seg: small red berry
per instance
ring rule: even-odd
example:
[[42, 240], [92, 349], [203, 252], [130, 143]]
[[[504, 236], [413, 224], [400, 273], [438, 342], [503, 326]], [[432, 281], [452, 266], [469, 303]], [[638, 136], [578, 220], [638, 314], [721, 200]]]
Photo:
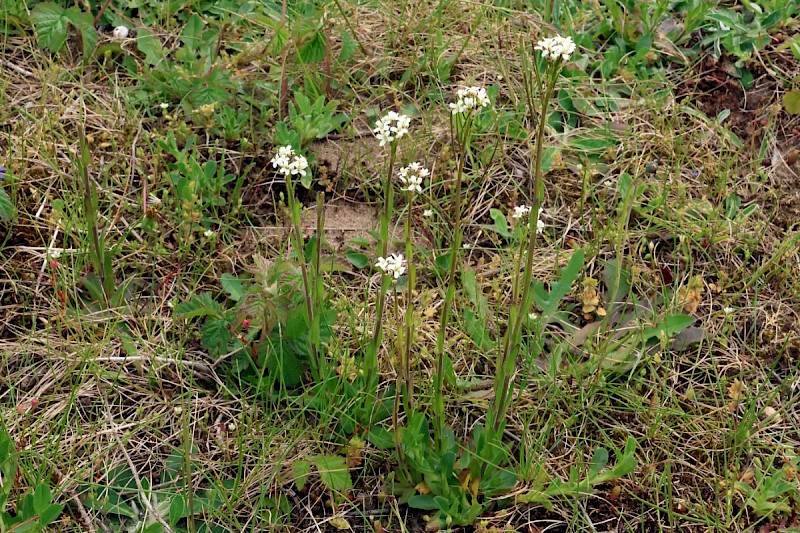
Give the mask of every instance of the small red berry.
[[249, 319], [244, 319], [242, 324], [243, 328], [244, 329], [248, 329], [250, 324], [250, 323]]

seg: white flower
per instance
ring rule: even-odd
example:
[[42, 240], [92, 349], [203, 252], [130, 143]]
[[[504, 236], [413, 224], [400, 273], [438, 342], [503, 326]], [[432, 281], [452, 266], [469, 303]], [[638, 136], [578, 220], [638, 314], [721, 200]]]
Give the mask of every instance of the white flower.
[[129, 29], [125, 26], [121, 25], [116, 27], [115, 27], [112, 33], [114, 38], [119, 40], [126, 39], [129, 35]]
[[448, 104], [453, 115], [470, 112], [476, 112], [482, 107], [487, 107], [490, 103], [485, 88], [474, 86], [457, 90], [457, 102]]
[[732, 307], [727, 306], [723, 308], [723, 312], [726, 314], [730, 314], [734, 312], [736, 310]]
[[229, 422], [227, 425], [227, 427], [228, 431], [232, 432], [236, 431], [237, 427], [236, 423], [234, 422]]
[[423, 180], [430, 175], [430, 171], [417, 162], [414, 162], [399, 170], [398, 175], [400, 180], [403, 185], [403, 189], [413, 193], [421, 193]]
[[423, 216], [428, 217], [432, 217], [433, 215], [433, 210], [431, 209], [425, 209], [423, 212]]
[[164, 110], [168, 109], [169, 105], [169, 103], [163, 102], [159, 104], [159, 107], [163, 110]]
[[577, 48], [571, 37], [566, 37], [556, 36], [554, 37], [541, 39], [534, 48], [536, 50], [541, 50], [544, 58], [552, 62], [562, 61], [567, 61]]
[[513, 214], [512, 213], [511, 218], [516, 219], [520, 219], [530, 214], [532, 207], [525, 205], [515, 206]]
[[528, 314], [528, 319], [532, 321], [535, 320], [536, 320], [540, 317], [539, 316], [537, 313], [533, 312], [529, 313]]
[[387, 115], [377, 121], [373, 132], [380, 143], [380, 147], [388, 143], [398, 140], [408, 133], [408, 129], [410, 125], [410, 118], [405, 115], [401, 115], [394, 111], [389, 111]]
[[306, 158], [296, 154], [291, 146], [289, 145], [279, 148], [278, 152], [271, 161], [273, 167], [278, 169], [278, 171], [286, 176], [295, 175], [305, 176], [308, 165]]
[[181, 415], [183, 411], [183, 408], [180, 406], [175, 406], [173, 409], [174, 414], [177, 415]]
[[542, 233], [545, 227], [545, 225], [541, 218], [543, 210], [542, 208], [539, 208], [537, 216], [537, 234], [538, 234]]
[[209, 229], [202, 234], [207, 238], [211, 238], [215, 234], [213, 230]]
[[404, 265], [405, 260], [402, 254], [392, 254], [387, 258], [379, 257], [375, 265], [379, 269], [385, 274], [392, 277], [396, 280], [403, 275], [406, 269]]

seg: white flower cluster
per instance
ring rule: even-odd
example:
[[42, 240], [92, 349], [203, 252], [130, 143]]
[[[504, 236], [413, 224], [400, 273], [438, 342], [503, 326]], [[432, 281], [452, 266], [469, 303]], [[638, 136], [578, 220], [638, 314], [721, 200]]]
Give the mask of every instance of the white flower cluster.
[[520, 219], [530, 214], [532, 207], [525, 205], [522, 205], [513, 207], [514, 211], [510, 218], [516, 219]]
[[457, 90], [457, 102], [448, 104], [453, 115], [462, 113], [475, 112], [482, 107], [486, 107], [491, 103], [484, 88], [474, 86]]
[[305, 157], [296, 154], [291, 146], [288, 145], [283, 147], [279, 148], [278, 152], [271, 161], [273, 167], [278, 169], [279, 172], [287, 176], [292, 175], [296, 175], [305, 176], [308, 163]]
[[392, 254], [387, 258], [379, 257], [375, 265], [378, 268], [383, 271], [384, 274], [391, 276], [396, 280], [403, 275], [406, 269], [404, 264], [405, 260], [402, 254]]
[[403, 189], [413, 193], [421, 193], [423, 180], [430, 175], [430, 171], [417, 162], [413, 162], [407, 166], [400, 169], [398, 174], [400, 180], [403, 185]]
[[380, 146], [390, 143], [401, 138], [408, 133], [408, 129], [410, 125], [410, 118], [405, 115], [401, 115], [394, 111], [389, 111], [387, 115], [377, 121], [373, 133], [380, 142]]
[[567, 61], [577, 48], [571, 37], [554, 36], [556, 37], [545, 38], [537, 42], [537, 44], [533, 49], [542, 51], [543, 57], [551, 62], [555, 62], [560, 60]]
[[129, 35], [129, 28], [125, 26], [121, 25], [114, 28], [112, 34], [114, 38], [119, 40], [126, 39]]
[[[523, 205], [513, 207], [514, 212], [510, 215], [512, 219], [521, 219], [531, 214], [532, 208], [531, 206]], [[543, 210], [541, 207], [538, 211], [537, 222], [537, 234], [543, 232], [545, 225], [541, 218]]]

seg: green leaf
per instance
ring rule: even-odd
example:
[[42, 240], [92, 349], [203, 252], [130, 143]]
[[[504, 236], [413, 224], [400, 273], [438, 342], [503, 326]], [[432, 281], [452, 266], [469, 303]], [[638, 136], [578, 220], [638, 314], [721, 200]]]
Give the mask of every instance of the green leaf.
[[300, 177], [300, 183], [304, 188], [309, 189], [311, 188], [312, 182], [312, 175], [309, 169], [305, 170], [305, 174]]
[[245, 295], [246, 291], [242, 281], [232, 274], [228, 273], [224, 273], [220, 278], [220, 280], [222, 287], [228, 294], [231, 300], [238, 302]]
[[495, 349], [496, 344], [491, 338], [486, 327], [486, 322], [477, 318], [474, 312], [470, 308], [465, 308], [463, 312], [465, 329], [467, 333], [481, 351], [488, 353]]
[[78, 30], [81, 35], [84, 55], [88, 56], [93, 53], [96, 45], [99, 38], [96, 30], [94, 26], [94, 18], [90, 13], [81, 11], [74, 7], [66, 10], [66, 16], [69, 20]]
[[36, 515], [40, 515], [46, 511], [51, 502], [51, 492], [49, 486], [43, 482], [37, 486], [33, 495], [33, 509]]
[[788, 114], [793, 115], [800, 114], [800, 90], [794, 90], [788, 92], [784, 94], [783, 98], [783, 102], [784, 108]]
[[31, 18], [36, 28], [36, 40], [40, 48], [46, 48], [55, 53], [59, 51], [65, 44], [68, 34], [70, 20], [67, 15], [67, 10], [53, 3], [47, 2], [35, 6], [31, 13]]
[[381, 450], [387, 450], [395, 447], [394, 435], [388, 430], [380, 426], [372, 426], [366, 435], [366, 439], [377, 448]]
[[343, 63], [350, 59], [354, 54], [357, 47], [355, 41], [351, 35], [350, 32], [343, 28], [341, 32], [341, 37], [340, 41], [341, 45], [338, 62]]
[[199, 15], [193, 14], [186, 23], [182, 32], [180, 39], [187, 48], [192, 51], [196, 50], [203, 43], [202, 34], [204, 30], [204, 25], [203, 21]]
[[354, 266], [359, 269], [361, 269], [367, 266], [369, 260], [367, 255], [363, 253], [350, 249], [345, 252], [346, 259]]
[[492, 208], [490, 211], [490, 215], [494, 222], [494, 226], [484, 226], [485, 228], [493, 231], [506, 238], [511, 237], [506, 217], [504, 213], [498, 209]]
[[667, 315], [661, 322], [654, 327], [645, 329], [642, 334], [644, 342], [652, 338], [671, 337], [675, 334], [690, 326], [695, 322], [695, 318], [689, 315], [683, 314]]
[[208, 350], [210, 355], [215, 356], [220, 356], [227, 353], [229, 344], [231, 340], [231, 335], [228, 329], [229, 322], [223, 318], [208, 320], [202, 328], [202, 343]]
[[14, 215], [15, 211], [14, 206], [10, 197], [3, 189], [0, 189], [0, 221], [7, 221], [12, 219]]
[[313, 34], [310, 40], [303, 45], [299, 52], [299, 59], [304, 64], [316, 63], [322, 60], [325, 56], [327, 48], [327, 44], [324, 35], [318, 31]]
[[176, 524], [179, 520], [188, 516], [189, 510], [187, 507], [183, 496], [179, 494], [175, 494], [172, 498], [169, 509], [169, 524]]
[[608, 451], [604, 448], [598, 448], [593, 455], [590, 465], [589, 470], [589, 478], [590, 480], [597, 476], [603, 469], [607, 465], [609, 456]]
[[302, 460], [297, 460], [292, 463], [291, 467], [292, 475], [295, 485], [298, 490], [303, 490], [307, 482], [310, 471], [310, 462]]
[[298, 305], [288, 314], [283, 332], [283, 337], [288, 340], [298, 340], [307, 336], [309, 328], [308, 329], [307, 311], [303, 305]]
[[204, 316], [214, 316], [218, 317], [222, 315], [222, 308], [220, 304], [214, 300], [210, 293], [201, 293], [190, 300], [176, 306], [175, 310], [182, 318], [187, 319]]
[[353, 487], [349, 469], [343, 457], [336, 455], [320, 455], [310, 458], [316, 467], [323, 483], [328, 489], [337, 492], [349, 491]]
[[439, 509], [439, 506], [432, 494], [422, 494], [411, 496], [408, 500], [408, 505], [413, 508], [425, 510], [434, 510]]
[[138, 30], [136, 40], [139, 51], [145, 54], [145, 63], [154, 66], [161, 62], [164, 58], [165, 52], [160, 42], [154, 37], [152, 35], [149, 30], [143, 29]]
[[39, 522], [38, 520], [40, 526], [46, 526], [53, 522], [60, 516], [64, 506], [54, 504], [50, 504], [44, 511], [40, 513]]
[[572, 256], [567, 266], [562, 270], [560, 279], [553, 285], [541, 310], [543, 317], [547, 318], [557, 311], [560, 302], [570, 290], [572, 285], [579, 275], [583, 265], [585, 252], [582, 248], [572, 254]]

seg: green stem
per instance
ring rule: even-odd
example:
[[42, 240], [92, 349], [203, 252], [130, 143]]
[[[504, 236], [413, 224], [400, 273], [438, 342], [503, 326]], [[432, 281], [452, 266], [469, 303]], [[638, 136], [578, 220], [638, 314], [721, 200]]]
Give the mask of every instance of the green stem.
[[533, 200], [529, 217], [528, 242], [521, 287], [522, 293], [518, 305], [513, 305], [509, 317], [509, 324], [504, 341], [504, 350], [497, 364], [497, 371], [495, 379], [495, 398], [489, 412], [491, 428], [495, 436], [499, 436], [504, 428], [506, 414], [510, 404], [511, 394], [511, 386], [520, 345], [520, 337], [522, 322], [532, 304], [532, 293], [530, 289], [532, 277], [532, 266], [536, 245], [538, 213], [544, 194], [541, 166], [547, 111], [559, 70], [554, 67], [542, 93], [541, 114], [538, 121], [533, 162], [534, 168]]
[[[372, 338], [367, 348], [364, 367], [365, 374], [367, 381], [367, 390], [372, 391], [376, 389], [378, 379], [377, 370], [377, 354], [382, 338], [382, 323], [385, 301], [385, 296], [388, 288], [386, 275], [382, 275], [380, 288], [376, 305], [376, 319]], [[391, 179], [396, 158], [397, 142], [392, 140], [388, 168], [383, 182], [384, 198], [383, 213], [381, 219], [381, 257], [387, 257], [389, 244], [389, 224], [392, 216], [393, 198], [393, 189], [391, 185]]]
[[[293, 182], [290, 174], [287, 174], [285, 179], [287, 188], [288, 200], [292, 225], [292, 233], [297, 260], [301, 270], [306, 308], [306, 319], [310, 329], [313, 326], [314, 322], [313, 296], [305, 258], [300, 216], [300, 207], [295, 197], [295, 191]], [[312, 341], [310, 346], [311, 356], [311, 367], [312, 375], [316, 383], [321, 379], [316, 343]]]
[[413, 313], [414, 309], [413, 296], [413, 292], [415, 285], [415, 266], [413, 260], [413, 249], [411, 239], [412, 207], [413, 192], [408, 192], [408, 198], [407, 214], [405, 228], [405, 241], [407, 268], [408, 274], [406, 296], [405, 325], [405, 348], [403, 360], [404, 384], [405, 388], [404, 395], [404, 403], [407, 415], [410, 415], [412, 407], [413, 387], [412, 375], [410, 370], [411, 360], [411, 352], [413, 325]]
[[[444, 371], [444, 341], [451, 308], [455, 293], [456, 271], [459, 260], [463, 230], [462, 225], [462, 182], [464, 167], [469, 148], [470, 132], [473, 118], [469, 117], [465, 118], [463, 125], [453, 127], [453, 135], [455, 139], [457, 133], [462, 135], [457, 141], [461, 150], [456, 173], [456, 184], [454, 208], [455, 213], [454, 228], [454, 235], [450, 250], [450, 265], [445, 299], [441, 314], [435, 354], [436, 363], [434, 396], [433, 401], [435, 438], [437, 443], [437, 448], [441, 448], [441, 439], [445, 426], [444, 397], [443, 387]], [[454, 121], [458, 121], [461, 115], [456, 115]]]

